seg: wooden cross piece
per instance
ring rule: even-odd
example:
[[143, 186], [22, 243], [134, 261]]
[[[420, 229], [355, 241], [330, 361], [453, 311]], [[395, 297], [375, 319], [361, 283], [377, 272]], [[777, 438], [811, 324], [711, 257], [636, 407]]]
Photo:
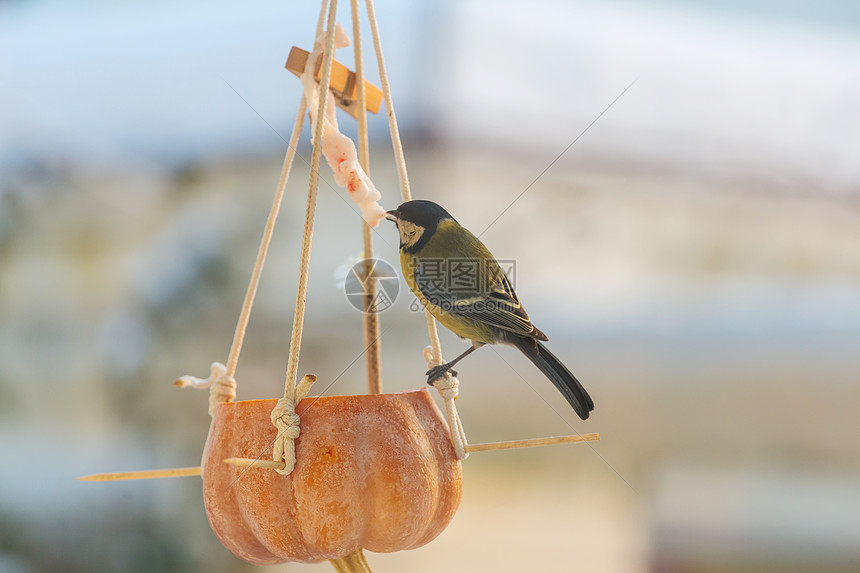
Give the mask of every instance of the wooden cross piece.
[[[337, 61], [332, 60], [330, 89], [337, 97], [335, 101], [339, 107], [357, 119], [358, 115], [357, 102], [358, 94], [356, 78], [356, 74]], [[297, 76], [301, 76], [305, 69], [309, 53], [295, 46], [290, 51], [285, 67]], [[375, 114], [379, 111], [383, 97], [381, 90], [366, 80], [364, 80], [367, 111]], [[314, 78], [318, 83], [321, 78], [322, 58], [317, 60]]]

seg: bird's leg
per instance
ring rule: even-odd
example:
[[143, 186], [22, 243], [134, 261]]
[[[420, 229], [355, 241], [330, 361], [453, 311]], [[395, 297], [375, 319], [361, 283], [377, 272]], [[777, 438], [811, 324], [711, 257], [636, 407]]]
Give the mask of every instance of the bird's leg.
[[427, 383], [432, 386], [436, 379], [443, 377], [450, 370], [453, 376], [457, 376], [457, 372], [451, 369], [456, 364], [471, 353], [485, 344], [486, 343], [477, 342], [473, 341], [472, 345], [467, 350], [450, 362], [436, 366], [426, 372], [428, 379]]

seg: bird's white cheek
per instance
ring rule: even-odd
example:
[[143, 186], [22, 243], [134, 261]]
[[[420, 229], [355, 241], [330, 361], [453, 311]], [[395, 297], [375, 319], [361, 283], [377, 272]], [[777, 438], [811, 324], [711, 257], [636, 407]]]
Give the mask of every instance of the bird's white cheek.
[[408, 222], [402, 221], [399, 227], [401, 242], [405, 248], [414, 245], [420, 238], [424, 232], [423, 228]]

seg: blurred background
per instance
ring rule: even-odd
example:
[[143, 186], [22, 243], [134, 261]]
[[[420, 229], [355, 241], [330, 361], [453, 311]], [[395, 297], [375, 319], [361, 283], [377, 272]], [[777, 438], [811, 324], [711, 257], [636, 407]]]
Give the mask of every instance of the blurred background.
[[[512, 349], [482, 350], [462, 364], [459, 406], [470, 441], [479, 442], [600, 431], [596, 444], [474, 454], [464, 463], [464, 498], [455, 520], [441, 537], [418, 551], [368, 556], [375, 571], [549, 571], [653, 572], [858, 571], [860, 558], [860, 5], [849, 0], [432, 2], [378, 0], [377, 11], [414, 194], [442, 203], [500, 257], [517, 260], [516, 287], [531, 316], [593, 396], [597, 410], [582, 423], [540, 373]], [[253, 569], [222, 548], [207, 526], [198, 478], [100, 484], [75, 482], [77, 475], [197, 464], [207, 431], [206, 395], [172, 387], [180, 374], [207, 375], [210, 362], [225, 360], [295, 114], [301, 84], [282, 67], [292, 44], [310, 49], [319, 6], [312, 2], [0, 0], [0, 572], [247, 571]], [[323, 167], [300, 372], [316, 372], [327, 395], [365, 392], [361, 317], [343, 295], [338, 276], [361, 251], [361, 220]], [[297, 277], [308, 168], [296, 160], [237, 373], [240, 399], [278, 397], [282, 391]], [[400, 297], [381, 317], [385, 389], [394, 392], [423, 386], [425, 326], [403, 284]], [[400, 202], [385, 116], [371, 117], [372, 176], [388, 209]], [[377, 255], [397, 265], [395, 229], [383, 222], [375, 236]], [[451, 358], [466, 346], [445, 331], [442, 344]], [[283, 571], [327, 570], [324, 565], [281, 565]], [[342, 130], [354, 137], [356, 123], [342, 114]], [[299, 154], [311, 157], [306, 126]], [[352, 68], [351, 48], [337, 57]], [[379, 81], [369, 52], [370, 80]], [[349, 23], [348, 2], [338, 18]]]

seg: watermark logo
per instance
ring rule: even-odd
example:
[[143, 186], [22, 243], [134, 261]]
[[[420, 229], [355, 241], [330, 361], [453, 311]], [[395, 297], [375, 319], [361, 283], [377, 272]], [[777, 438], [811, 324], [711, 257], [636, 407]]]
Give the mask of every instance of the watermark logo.
[[386, 310], [393, 305], [399, 293], [400, 285], [399, 278], [394, 268], [387, 262], [381, 259], [374, 258], [360, 260], [349, 269], [344, 281], [344, 291], [347, 299], [353, 307], [362, 312], [378, 313]]
[[[459, 314], [492, 313], [501, 310], [510, 310], [510, 296], [514, 289], [516, 278], [516, 260], [508, 259], [435, 258], [412, 259], [408, 272], [414, 277], [421, 294], [410, 301], [409, 310], [422, 313], [426, 305], [430, 304], [448, 312]], [[347, 270], [343, 284], [344, 292], [351, 305], [359, 311], [375, 313], [385, 311], [393, 305], [399, 293], [400, 283], [396, 270], [387, 262], [381, 259], [374, 258], [358, 260]]]
[[407, 272], [411, 273], [421, 294], [410, 305], [410, 311], [421, 311], [428, 303], [445, 311], [460, 314], [489, 313], [509, 308], [516, 279], [516, 261], [512, 259], [439, 258], [422, 257], [411, 260]]

